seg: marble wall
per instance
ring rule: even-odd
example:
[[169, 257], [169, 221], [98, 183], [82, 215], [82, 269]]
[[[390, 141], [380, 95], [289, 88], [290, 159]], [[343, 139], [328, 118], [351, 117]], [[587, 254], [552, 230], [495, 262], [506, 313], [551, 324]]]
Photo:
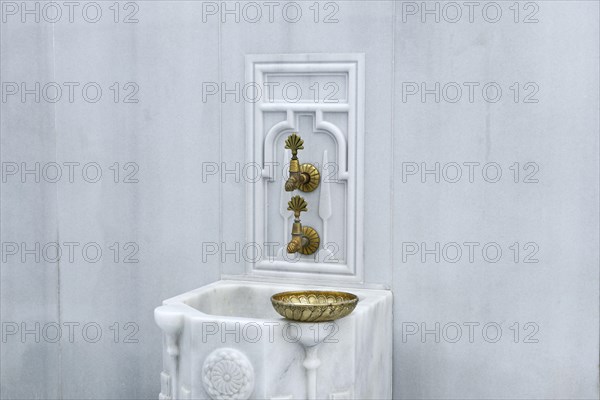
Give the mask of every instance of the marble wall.
[[1, 51], [2, 262], [1, 267], [1, 398], [156, 398], [160, 389], [161, 337], [151, 313], [162, 300], [243, 270], [245, 197], [244, 55], [253, 53], [362, 52], [366, 58], [365, 213], [365, 277], [368, 282], [386, 285], [394, 291], [394, 397], [399, 399], [496, 398], [598, 398], [598, 67], [598, 4], [594, 2], [415, 2], [405, 1], [241, 2], [137, 1], [64, 4], [2, 2]]

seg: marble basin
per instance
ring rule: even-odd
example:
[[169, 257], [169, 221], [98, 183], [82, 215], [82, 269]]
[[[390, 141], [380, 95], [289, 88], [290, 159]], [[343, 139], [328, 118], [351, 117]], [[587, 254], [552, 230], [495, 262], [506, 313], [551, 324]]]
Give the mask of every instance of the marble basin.
[[[355, 399], [391, 399], [392, 337], [392, 296], [390, 291], [355, 288], [341, 288], [276, 284], [246, 281], [222, 280], [164, 301], [155, 311], [156, 322], [163, 331], [163, 366], [159, 399]], [[271, 296], [278, 292], [310, 289], [348, 291], [358, 296], [359, 301], [354, 311], [346, 317], [332, 322], [297, 322], [285, 320], [271, 306]]]

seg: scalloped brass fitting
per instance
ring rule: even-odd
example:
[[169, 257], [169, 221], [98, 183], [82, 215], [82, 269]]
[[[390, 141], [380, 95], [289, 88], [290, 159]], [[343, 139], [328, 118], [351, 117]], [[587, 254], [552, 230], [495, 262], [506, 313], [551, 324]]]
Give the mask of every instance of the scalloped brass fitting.
[[318, 249], [320, 245], [320, 238], [316, 230], [309, 226], [302, 226], [300, 219], [300, 213], [307, 210], [307, 204], [304, 198], [300, 196], [294, 196], [288, 203], [288, 210], [294, 211], [294, 222], [292, 228], [292, 238], [287, 246], [287, 253], [300, 253], [306, 255], [314, 254]]
[[303, 140], [295, 132], [286, 139], [285, 148], [292, 150], [292, 156], [289, 169], [289, 178], [285, 184], [285, 191], [292, 191], [298, 189], [304, 192], [312, 192], [319, 186], [320, 180], [320, 174], [317, 168], [310, 163], [300, 164], [297, 155], [298, 150], [303, 149]]

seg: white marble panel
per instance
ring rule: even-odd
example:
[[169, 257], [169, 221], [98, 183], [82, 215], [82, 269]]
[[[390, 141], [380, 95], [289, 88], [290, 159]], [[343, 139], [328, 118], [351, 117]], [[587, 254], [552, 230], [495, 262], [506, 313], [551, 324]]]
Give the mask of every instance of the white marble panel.
[[[395, 61], [396, 66], [394, 248], [395, 335], [394, 352], [395, 396], [402, 398], [591, 398], [598, 397], [597, 355], [598, 351], [598, 296], [598, 168], [598, 20], [598, 4], [587, 2], [544, 2], [518, 3], [520, 17], [516, 23], [513, 3], [496, 3], [502, 10], [501, 21], [494, 23], [491, 6], [477, 8], [472, 24], [464, 6], [462, 20], [451, 24], [442, 17], [435, 23], [435, 13], [424, 14], [421, 2], [411, 12], [408, 2], [399, 2], [396, 12]], [[481, 251], [487, 242], [502, 249], [502, 257], [494, 263], [494, 249], [486, 260]], [[486, 99], [481, 89], [487, 84], [502, 88], [502, 96], [494, 102], [493, 88]], [[423, 166], [433, 171], [436, 161], [440, 167], [439, 184], [433, 172], [422, 176]], [[471, 262], [465, 242], [479, 243]], [[470, 183], [468, 162], [480, 163]], [[537, 9], [537, 23], [524, 23], [523, 19]], [[455, 100], [452, 82], [463, 88], [462, 97]], [[471, 102], [466, 84], [478, 85]], [[460, 165], [463, 177], [455, 183], [455, 165]], [[428, 10], [442, 9], [444, 3], [427, 3]], [[463, 256], [458, 260], [453, 242], [460, 244]], [[502, 177], [494, 183], [494, 169], [502, 168]], [[514, 163], [519, 163], [520, 174], [515, 182]], [[456, 325], [460, 326], [463, 335], [456, 340]], [[487, 176], [482, 174], [483, 165], [490, 164]], [[423, 99], [422, 83], [430, 92]], [[475, 324], [471, 341], [468, 324]], [[496, 342], [496, 325], [503, 330]], [[489, 331], [486, 337], [481, 332], [487, 323]], [[436, 103], [436, 82], [441, 89]], [[420, 169], [412, 175], [414, 165]]]
[[[236, 83], [245, 84], [244, 60], [239, 57], [246, 54], [331, 53], [364, 53], [366, 66], [365, 103], [365, 175], [364, 188], [365, 192], [364, 229], [365, 234], [364, 253], [365, 271], [364, 278], [366, 282], [389, 285], [391, 281], [391, 195], [390, 191], [392, 172], [391, 132], [392, 110], [392, 39], [394, 3], [390, 1], [337, 1], [328, 3], [320, 2], [316, 9], [313, 3], [300, 2], [301, 14], [298, 18], [293, 13], [295, 5], [279, 4], [269, 19], [268, 9], [263, 8], [263, 18], [255, 22], [249, 9], [244, 10], [240, 4], [237, 21], [234, 2], [229, 5], [230, 14], [225, 13], [225, 8], [219, 7], [215, 15], [207, 15], [207, 21], [222, 18], [221, 29], [222, 82], [231, 90]], [[234, 202], [225, 204], [223, 232], [224, 239], [232, 248], [234, 243], [245, 244], [245, 237], [238, 231], [236, 222], [245, 216], [243, 211], [245, 195], [243, 184], [236, 184], [231, 176], [224, 185], [224, 196]], [[236, 99], [231, 93], [223, 99], [223, 131], [228, 137], [229, 143], [243, 142], [245, 106], [244, 95]], [[239, 146], [229, 148], [224, 160], [231, 164], [245, 158], [245, 149]], [[224, 272], [228, 274], [243, 274], [243, 266], [234, 262], [233, 256], [229, 256], [224, 266]], [[288, 14], [282, 14], [285, 6]]]
[[[72, 263], [65, 263], [61, 272], [62, 319], [83, 324], [92, 322], [100, 325], [103, 335], [97, 343], [81, 340], [63, 345], [61, 365], [63, 372], [63, 395], [67, 398], [155, 398], [159, 392], [160, 354], [144, 349], [160, 346], [160, 334], [154, 323], [151, 310], [165, 298], [216, 280], [219, 275], [219, 256], [206, 256], [206, 245], [219, 244], [219, 177], [202, 175], [208, 163], [217, 165], [219, 154], [219, 107], [202, 102], [202, 82], [218, 78], [218, 23], [198, 24], [202, 9], [192, 3], [138, 2], [135, 23], [123, 23], [123, 18], [133, 12], [122, 3], [119, 23], [113, 22], [113, 3], [100, 3], [104, 17], [96, 24], [80, 21], [55, 25], [56, 81], [97, 82], [103, 90], [103, 97], [95, 103], [76, 98], [74, 102], [57, 102], [58, 157], [63, 161], [94, 162], [102, 167], [103, 177], [98, 182], [90, 183], [77, 177], [75, 183], [61, 182], [59, 196], [61, 206], [59, 231], [62, 239], [86, 243], [97, 243], [104, 253], [97, 263], [79, 259]], [[115, 103], [117, 86], [120, 96]]]
[[[53, 78], [51, 27], [36, 24], [30, 16], [29, 23], [22, 23], [19, 15], [7, 17], [0, 27], [0, 70], [3, 98], [0, 104], [0, 130], [2, 173], [0, 196], [1, 210], [1, 262], [0, 277], [2, 337], [0, 360], [0, 397], [39, 399], [59, 396], [60, 391], [59, 346], [54, 340], [54, 327], [59, 321], [59, 267], [52, 249], [58, 239], [56, 227], [57, 219], [56, 185], [45, 180], [44, 167], [56, 161], [56, 137], [54, 127], [54, 105], [43, 100], [41, 93], [43, 83]], [[49, 249], [46, 257], [43, 248]]]

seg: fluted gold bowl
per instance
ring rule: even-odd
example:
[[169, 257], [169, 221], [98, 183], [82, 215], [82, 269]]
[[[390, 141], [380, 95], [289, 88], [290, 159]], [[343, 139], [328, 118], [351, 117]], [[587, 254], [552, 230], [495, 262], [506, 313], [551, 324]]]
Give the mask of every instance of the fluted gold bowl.
[[317, 322], [332, 321], [349, 315], [355, 308], [358, 302], [358, 297], [351, 293], [335, 291], [290, 291], [275, 294], [271, 297], [271, 301], [274, 308], [280, 315], [287, 319], [302, 322]]

